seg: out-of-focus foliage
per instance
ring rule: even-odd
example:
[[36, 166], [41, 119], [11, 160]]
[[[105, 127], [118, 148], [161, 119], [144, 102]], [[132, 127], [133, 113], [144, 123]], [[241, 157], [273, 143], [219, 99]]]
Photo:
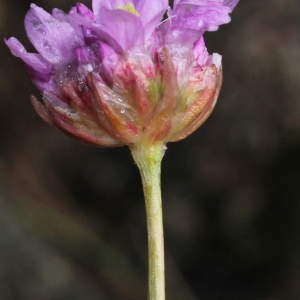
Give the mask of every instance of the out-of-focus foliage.
[[[205, 34], [209, 52], [217, 52], [223, 55], [224, 83], [216, 109], [204, 126], [186, 140], [169, 145], [163, 163], [162, 179], [167, 262], [167, 299], [240, 300], [292, 300], [300, 298], [300, 82], [300, 6], [297, 0], [241, 0], [232, 16], [232, 22], [213, 34]], [[2, 42], [0, 48], [0, 240], [0, 300], [72, 299], [134, 300], [146, 299], [147, 257], [146, 230], [142, 191], [138, 173], [127, 148], [109, 149], [94, 148], [76, 143], [42, 122], [29, 103], [29, 94], [39, 94], [32, 85], [20, 61], [11, 55]], [[24, 16], [29, 6], [29, 1], [0, 1], [0, 38], [16, 36], [30, 49], [23, 27]], [[57, 7], [67, 11], [75, 1], [35, 1], [47, 10]]]

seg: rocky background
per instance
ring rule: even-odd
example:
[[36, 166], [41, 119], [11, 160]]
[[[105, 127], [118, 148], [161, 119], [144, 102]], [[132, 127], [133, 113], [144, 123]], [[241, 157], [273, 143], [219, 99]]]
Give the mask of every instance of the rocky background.
[[[168, 300], [300, 300], [300, 58], [300, 4], [298, 0], [241, 0], [233, 14], [231, 23], [222, 27], [218, 32], [205, 34], [209, 52], [217, 52], [223, 55], [224, 79], [222, 91], [216, 108], [209, 120], [195, 133], [183, 141], [169, 145], [163, 163], [162, 179], [166, 248], [167, 290]], [[29, 101], [29, 94], [40, 95], [31, 83], [21, 62], [12, 56], [2, 41], [0, 48], [0, 300], [137, 300], [146, 299], [147, 261], [146, 225], [142, 191], [139, 175], [127, 148], [104, 149], [89, 147], [75, 142], [44, 123], [35, 113]], [[16, 36], [31, 50], [22, 22], [31, 2], [21, 0], [0, 0], [0, 30], [1, 42], [5, 37]], [[34, 3], [49, 11], [55, 6], [67, 12], [75, 1], [41, 0]]]

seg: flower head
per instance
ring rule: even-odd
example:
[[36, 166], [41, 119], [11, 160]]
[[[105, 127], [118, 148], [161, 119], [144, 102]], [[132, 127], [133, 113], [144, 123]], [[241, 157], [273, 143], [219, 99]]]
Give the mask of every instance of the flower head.
[[[37, 112], [46, 122], [59, 128], [68, 134], [81, 140], [98, 146], [111, 146], [132, 145], [145, 142], [165, 142], [176, 141], [184, 138], [195, 130], [205, 121], [212, 111], [219, 93], [222, 77], [221, 56], [217, 54], [209, 55], [206, 49], [203, 37], [203, 32], [217, 30], [219, 25], [230, 22], [229, 15], [239, 0], [175, 0], [171, 9], [166, 0], [92, 0], [92, 10], [79, 2], [68, 14], [54, 8], [51, 15], [33, 3], [25, 18], [26, 33], [38, 53], [28, 53], [19, 41], [13, 37], [5, 41], [13, 54], [23, 60], [33, 82], [43, 94], [43, 104], [32, 95], [31, 99]], [[162, 22], [163, 16], [167, 12], [168, 17]]]

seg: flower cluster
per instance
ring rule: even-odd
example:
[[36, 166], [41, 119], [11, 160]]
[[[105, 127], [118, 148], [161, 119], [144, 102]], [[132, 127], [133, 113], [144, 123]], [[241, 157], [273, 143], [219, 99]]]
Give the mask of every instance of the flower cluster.
[[80, 3], [71, 9], [68, 14], [54, 8], [51, 15], [33, 3], [25, 18], [25, 26], [28, 37], [38, 53], [28, 53], [20, 42], [13, 37], [5, 41], [13, 54], [23, 60], [34, 84], [43, 94], [43, 104], [32, 95], [31, 100], [37, 112], [46, 122], [59, 128], [68, 134], [80, 140], [99, 146], [115, 146], [162, 142], [166, 143], [182, 139], [198, 128], [209, 116], [216, 102], [222, 79], [221, 56], [217, 54], [208, 55], [203, 38], [203, 32], [217, 30], [219, 25], [230, 22], [229, 16], [239, 0], [174, 0], [173, 8], [168, 7], [168, 0], [92, 0], [92, 10]]

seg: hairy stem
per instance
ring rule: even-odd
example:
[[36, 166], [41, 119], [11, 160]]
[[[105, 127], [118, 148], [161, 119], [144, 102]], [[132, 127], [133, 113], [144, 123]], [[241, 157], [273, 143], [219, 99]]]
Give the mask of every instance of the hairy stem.
[[165, 300], [165, 285], [164, 262], [164, 250], [163, 225], [161, 195], [160, 179], [161, 167], [161, 163], [165, 148], [164, 144], [161, 143], [157, 144], [137, 145], [131, 148], [132, 155], [139, 169], [141, 175], [144, 193], [147, 219], [148, 241], [148, 289], [148, 300]]

